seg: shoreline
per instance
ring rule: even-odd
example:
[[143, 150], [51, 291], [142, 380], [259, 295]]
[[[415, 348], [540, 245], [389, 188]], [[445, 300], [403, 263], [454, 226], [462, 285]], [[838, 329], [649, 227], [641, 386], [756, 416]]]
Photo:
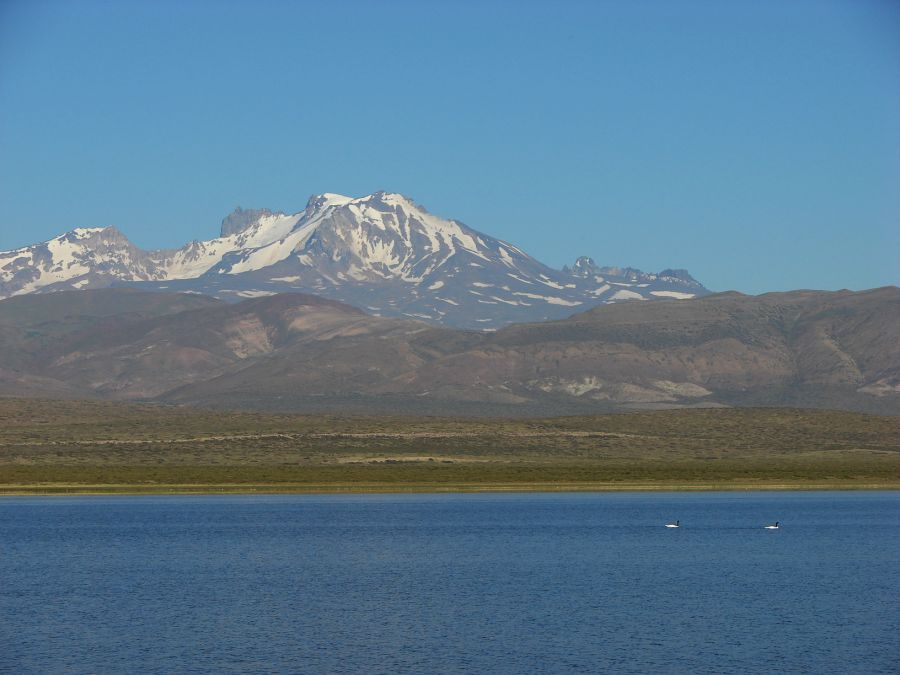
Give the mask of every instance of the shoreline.
[[624, 482], [611, 482], [450, 483], [442, 484], [413, 483], [405, 484], [363, 483], [359, 484], [343, 483], [295, 484], [290, 485], [266, 484], [179, 484], [157, 485], [120, 484], [90, 485], [63, 484], [25, 485], [0, 485], [0, 497], [29, 496], [77, 496], [204, 495], [377, 494], [432, 494], [436, 493], [459, 494], [494, 493], [629, 492], [750, 492], [773, 491], [900, 491], [900, 481], [877, 482], [869, 481], [825, 481], [683, 482]]

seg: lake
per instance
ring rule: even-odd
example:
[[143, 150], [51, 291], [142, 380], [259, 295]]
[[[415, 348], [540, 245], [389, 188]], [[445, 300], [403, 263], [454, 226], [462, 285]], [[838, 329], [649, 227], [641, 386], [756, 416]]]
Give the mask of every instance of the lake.
[[[354, 673], [767, 672], [863, 673], [900, 672], [900, 492], [757, 492], [753, 493], [676, 493], [230, 496], [0, 497], [0, 672], [256, 672]], [[780, 530], [761, 529], [777, 519]], [[663, 527], [678, 518], [680, 529]]]

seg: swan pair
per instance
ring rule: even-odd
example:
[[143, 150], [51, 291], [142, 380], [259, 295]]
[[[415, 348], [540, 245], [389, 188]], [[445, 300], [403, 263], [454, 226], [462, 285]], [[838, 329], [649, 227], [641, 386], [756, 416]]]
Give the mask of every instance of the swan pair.
[[[773, 524], [764, 526], [764, 529], [771, 530], [775, 530], [779, 529], [779, 525], [780, 521], [777, 521]], [[673, 523], [668, 523], [664, 526], [667, 528], [680, 528], [680, 520], [677, 520]]]

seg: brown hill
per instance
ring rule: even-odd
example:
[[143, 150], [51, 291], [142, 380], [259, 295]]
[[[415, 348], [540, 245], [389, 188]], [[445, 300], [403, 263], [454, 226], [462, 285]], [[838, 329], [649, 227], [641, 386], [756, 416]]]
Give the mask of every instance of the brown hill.
[[225, 304], [213, 298], [192, 294], [171, 294], [139, 292], [128, 289], [102, 289], [13, 297], [0, 302], [0, 394], [27, 396], [46, 395], [77, 398], [92, 397], [94, 392], [66, 381], [47, 361], [67, 352], [67, 345], [73, 336], [84, 334], [88, 340], [98, 340], [107, 333], [113, 333], [125, 326], [146, 319], [152, 319], [185, 311], [201, 309]]
[[[0, 390], [10, 394], [148, 399], [217, 407], [286, 410], [398, 411], [446, 414], [552, 414], [639, 408], [732, 405], [780, 405], [830, 407], [900, 415], [900, 288], [891, 287], [862, 292], [801, 291], [754, 296], [726, 293], [694, 300], [608, 305], [560, 321], [517, 325], [490, 334], [429, 327], [418, 322], [371, 317], [347, 305], [300, 294], [279, 295], [228, 305], [196, 296], [165, 296], [172, 305], [160, 305], [159, 296], [128, 291], [103, 291], [129, 294], [104, 305], [128, 310], [94, 319], [52, 321], [36, 310], [25, 311], [28, 300], [44, 301], [55, 296], [32, 296], [0, 302], [0, 336], [4, 349], [0, 364]], [[55, 294], [66, 307], [83, 303], [82, 292]], [[16, 300], [15, 312], [5, 306]]]

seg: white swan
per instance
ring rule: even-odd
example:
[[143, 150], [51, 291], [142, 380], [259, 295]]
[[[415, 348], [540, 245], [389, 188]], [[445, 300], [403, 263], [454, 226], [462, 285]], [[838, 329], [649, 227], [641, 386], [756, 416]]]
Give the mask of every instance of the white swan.
[[776, 530], [779, 529], [779, 521], [775, 521], [777, 522], [773, 525], [768, 525], [764, 526], [764, 529]]
[[676, 520], [675, 523], [668, 523], [664, 526], [667, 528], [679, 528], [680, 526], [680, 520]]

